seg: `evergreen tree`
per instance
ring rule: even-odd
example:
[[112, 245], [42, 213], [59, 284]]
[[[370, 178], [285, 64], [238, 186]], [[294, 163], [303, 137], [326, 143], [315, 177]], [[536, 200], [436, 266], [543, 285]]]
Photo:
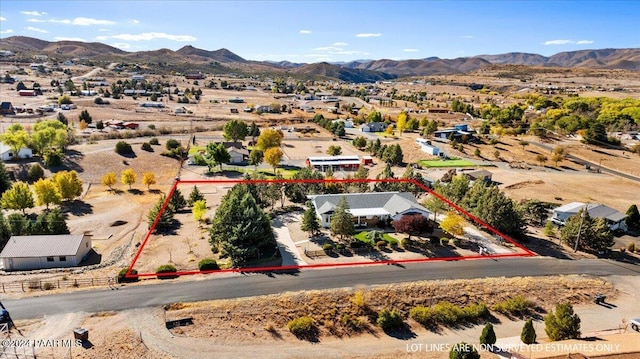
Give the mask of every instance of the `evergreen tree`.
[[[397, 191], [401, 187], [402, 183], [396, 182], [385, 181], [375, 182], [374, 191], [381, 192]], [[384, 169], [382, 173], [377, 175], [376, 179], [380, 180], [395, 179], [395, 175], [390, 164], [387, 164]]]
[[31, 221], [25, 216], [21, 214], [17, 213], [13, 213], [8, 215], [7, 219], [10, 229], [11, 235], [16, 236], [31, 235]]
[[223, 255], [228, 256], [235, 267], [241, 266], [252, 260], [259, 259], [272, 254], [277, 245], [275, 239], [268, 216], [258, 206], [247, 185], [240, 184], [233, 187], [223, 198], [220, 206], [216, 211], [210, 231], [210, 242], [214, 247], [221, 245]]
[[632, 204], [628, 209], [626, 213], [627, 216], [626, 223], [629, 228], [639, 228], [640, 226], [640, 214], [639, 212], [636, 204]]
[[204, 196], [200, 191], [197, 186], [194, 186], [192, 191], [191, 191], [187, 204], [190, 207], [192, 207], [196, 201], [205, 200]]
[[580, 330], [580, 323], [581, 321], [578, 315], [574, 313], [573, 309], [571, 304], [567, 303], [568, 304], [560, 304], [556, 305], [556, 309], [554, 313], [553, 309], [544, 319], [545, 325], [545, 331], [550, 340], [555, 341], [580, 338], [581, 333]]
[[[369, 169], [364, 166], [360, 165], [354, 174], [353, 179], [365, 180], [368, 179], [369, 173]], [[356, 190], [354, 192], [368, 192], [370, 188], [369, 182], [361, 182], [353, 182], [348, 185]]]
[[184, 197], [178, 188], [176, 188], [173, 193], [168, 205], [174, 213], [181, 211], [187, 204], [187, 203]]
[[568, 218], [565, 224], [560, 231], [560, 237], [568, 246], [575, 247], [576, 241], [579, 241], [578, 246], [579, 249], [588, 249], [596, 251], [602, 251], [614, 245], [614, 238], [608, 226], [603, 218], [592, 218], [587, 211], [580, 210], [577, 214]]
[[307, 208], [304, 213], [302, 218], [302, 222], [301, 229], [304, 231], [309, 232], [310, 237], [316, 234], [320, 230], [320, 225], [316, 214], [315, 209], [311, 201], [307, 201]]
[[[168, 204], [165, 209], [162, 213], [155, 227], [154, 232], [156, 233], [160, 232], [161, 233], [165, 232], [173, 226], [174, 222], [174, 212], [170, 204]], [[158, 215], [159, 214], [166, 197], [162, 195], [147, 216], [148, 227], [151, 228]]]
[[449, 359], [481, 359], [480, 355], [474, 347], [473, 345], [465, 343], [466, 342], [462, 342], [454, 345], [451, 349], [449, 353]]
[[523, 343], [529, 345], [535, 343], [537, 335], [536, 334], [532, 321], [532, 319], [528, 319], [525, 323], [522, 330], [520, 338]]
[[[285, 194], [293, 203], [305, 203], [307, 200], [307, 195], [319, 194], [323, 193], [324, 189], [323, 183], [320, 182], [316, 183], [306, 183], [298, 181], [285, 184]], [[323, 174], [309, 167], [304, 167], [292, 176], [292, 179], [299, 180], [317, 180], [319, 181], [324, 179]]]
[[11, 236], [11, 227], [10, 229], [9, 223], [7, 219], [4, 215], [3, 211], [0, 211], [0, 251], [2, 250]]
[[53, 208], [47, 215], [47, 224], [48, 234], [54, 234], [52, 235], [61, 234], [66, 234], [70, 233], [63, 212], [58, 208]]
[[48, 223], [48, 218], [46, 213], [42, 213], [37, 216], [36, 221], [32, 223], [31, 228], [31, 234], [34, 235], [44, 235], [49, 234]]
[[0, 197], [6, 190], [10, 189], [12, 184], [8, 173], [4, 164], [4, 162], [0, 161]]
[[344, 236], [352, 235], [354, 231], [354, 226], [353, 217], [349, 211], [349, 207], [347, 202], [346, 197], [342, 196], [337, 206], [335, 207], [333, 215], [331, 217], [331, 221], [330, 226], [332, 234], [340, 236], [340, 239], [344, 239]]
[[495, 344], [497, 339], [496, 336], [493, 326], [491, 323], [487, 323], [484, 327], [481, 334], [480, 339], [479, 337], [480, 344], [487, 345], [491, 345]]

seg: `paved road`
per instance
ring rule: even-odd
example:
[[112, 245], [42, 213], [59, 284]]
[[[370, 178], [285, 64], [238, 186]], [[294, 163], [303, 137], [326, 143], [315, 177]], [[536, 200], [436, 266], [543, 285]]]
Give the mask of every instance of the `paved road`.
[[2, 301], [9, 311], [13, 319], [23, 319], [36, 318], [57, 313], [113, 311], [155, 306], [182, 301], [196, 301], [245, 297], [278, 293], [290, 291], [351, 287], [362, 285], [388, 284], [421, 280], [439, 279], [528, 276], [538, 276], [562, 274], [587, 274], [597, 276], [622, 275], [640, 275], [640, 266], [615, 262], [608, 260], [565, 260], [536, 257], [534, 258], [473, 260], [450, 262], [433, 262], [409, 264], [400, 266], [384, 265], [307, 270], [292, 274], [235, 274], [198, 281], [172, 282], [150, 285], [127, 286], [117, 290], [94, 290]]
[[[592, 169], [599, 169], [602, 173], [607, 173], [627, 179], [638, 182], [640, 182], [640, 177], [635, 176], [627, 173], [604, 167], [599, 164], [574, 155], [568, 154], [567, 159], [571, 160], [578, 163], [589, 164]], [[553, 150], [554, 146], [549, 145], [538, 142], [530, 142], [538, 147], [542, 148], [551, 152]]]

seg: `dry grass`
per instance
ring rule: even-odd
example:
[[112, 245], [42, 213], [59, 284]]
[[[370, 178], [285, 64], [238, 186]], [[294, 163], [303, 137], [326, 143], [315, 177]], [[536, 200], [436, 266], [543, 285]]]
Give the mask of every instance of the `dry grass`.
[[[552, 308], [557, 302], [588, 303], [597, 292], [615, 297], [616, 291], [612, 284], [602, 280], [575, 276], [551, 277], [493, 278], [474, 280], [456, 280], [428, 281], [397, 285], [378, 286], [368, 289], [345, 289], [298, 292], [234, 300], [225, 300], [177, 305], [168, 308], [167, 317], [194, 317], [195, 325], [181, 328], [184, 334], [191, 337], [244, 340], [272, 340], [274, 331], [286, 332], [287, 321], [303, 316], [311, 316], [319, 327], [322, 336], [346, 337], [379, 330], [372, 324], [376, 312], [384, 308], [392, 308], [400, 311], [405, 318], [412, 307], [420, 305], [429, 306], [442, 301], [448, 301], [461, 306], [482, 302], [489, 306], [519, 294], [542, 308]], [[361, 320], [364, 324], [359, 331], [342, 319], [346, 314], [352, 319]], [[411, 325], [420, 326], [410, 320]]]

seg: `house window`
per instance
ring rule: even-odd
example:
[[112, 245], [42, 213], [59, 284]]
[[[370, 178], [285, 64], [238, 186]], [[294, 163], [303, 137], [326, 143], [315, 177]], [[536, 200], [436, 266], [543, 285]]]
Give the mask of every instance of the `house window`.
[[66, 261], [66, 256], [61, 256], [60, 255], [59, 260], [62, 262]]
[[53, 262], [54, 261], [54, 257], [48, 257], [46, 258], [47, 262]]

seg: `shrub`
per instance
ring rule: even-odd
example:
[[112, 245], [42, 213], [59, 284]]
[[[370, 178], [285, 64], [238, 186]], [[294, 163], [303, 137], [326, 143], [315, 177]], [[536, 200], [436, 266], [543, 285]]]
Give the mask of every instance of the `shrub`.
[[213, 270], [218, 270], [219, 268], [218, 264], [217, 263], [214, 259], [210, 259], [206, 258], [199, 261], [198, 266], [198, 267], [200, 271]]
[[[128, 268], [122, 268], [124, 269], [120, 270], [117, 276], [117, 283], [137, 282], [140, 279], [137, 277], [129, 278], [125, 277]], [[134, 275], [138, 274], [137, 270], [133, 269], [132, 269], [130, 275]]]
[[366, 244], [358, 240], [353, 240], [353, 241], [349, 243], [349, 247], [352, 248], [361, 248], [365, 246]]
[[49, 282], [45, 282], [43, 285], [43, 289], [46, 290], [51, 290], [55, 289], [55, 285], [53, 283]]
[[411, 239], [407, 238], [403, 238], [400, 243], [401, 243], [402, 247], [407, 248], [412, 246], [413, 245], [413, 241]]
[[34, 164], [29, 168], [27, 176], [29, 180], [30, 181], [34, 182], [40, 179], [44, 178], [44, 169], [37, 163], [35, 164]]
[[180, 142], [174, 139], [169, 139], [166, 143], [165, 148], [169, 151], [176, 149], [180, 147], [181, 147]]
[[386, 239], [386, 241], [389, 245], [393, 245], [396, 246], [400, 243], [399, 242], [396, 238], [391, 237], [388, 239]]
[[441, 244], [440, 239], [439, 237], [435, 236], [430, 236], [429, 239], [430, 244], [434, 246], [437, 246]]
[[149, 142], [152, 145], [159, 145], [159, 141], [158, 139], [154, 137], [155, 138], [151, 138]]
[[345, 245], [341, 243], [340, 243], [336, 245], [336, 249], [338, 250], [342, 250], [345, 249]]
[[491, 323], [487, 323], [483, 329], [480, 338], [479, 337], [480, 344], [485, 345], [492, 345], [496, 343], [496, 336], [495, 332]]
[[141, 149], [145, 151], [152, 152], [153, 152], [153, 149], [150, 143], [146, 142], [142, 144]]
[[545, 327], [545, 331], [549, 339], [553, 341], [572, 339], [577, 339], [581, 337], [580, 326], [581, 321], [578, 315], [574, 313], [573, 309], [571, 304], [557, 304], [555, 312], [551, 311], [544, 319]]
[[133, 151], [131, 145], [124, 141], [118, 141], [115, 147], [115, 152], [119, 154], [120, 155], [126, 155], [133, 154]]
[[348, 328], [355, 331], [361, 331], [365, 326], [365, 322], [360, 318], [353, 315], [348, 314], [344, 314], [341, 320], [341, 323], [343, 327]]
[[315, 326], [314, 321], [311, 317], [304, 316], [292, 320], [287, 323], [287, 327], [291, 333], [295, 335], [296, 337], [301, 338], [308, 337], [314, 335], [315, 330]]
[[451, 349], [449, 353], [449, 359], [481, 359], [480, 355], [477, 351], [473, 345], [465, 343], [466, 342], [462, 342], [454, 345]]
[[471, 321], [475, 321], [481, 318], [486, 318], [489, 314], [489, 310], [487, 306], [483, 303], [473, 303], [463, 308], [464, 314], [466, 319]]
[[377, 325], [381, 327], [384, 330], [389, 330], [397, 328], [401, 328], [404, 324], [403, 320], [400, 313], [395, 310], [390, 310], [385, 308], [378, 313], [378, 317], [376, 321]]
[[462, 308], [453, 304], [449, 302], [441, 302], [433, 306], [432, 311], [432, 315], [435, 321], [447, 325], [455, 324], [465, 317], [465, 314]]
[[160, 274], [158, 276], [159, 279], [167, 279], [176, 278], [179, 276], [177, 275], [165, 275], [168, 273], [176, 273], [177, 269], [173, 265], [169, 264], [165, 264], [158, 267], [156, 271], [156, 274]]
[[325, 243], [322, 247], [323, 250], [327, 251], [331, 251], [333, 249], [333, 245], [329, 243]]
[[492, 309], [497, 312], [507, 315], [517, 315], [519, 316], [525, 314], [534, 304], [523, 297], [518, 295], [497, 303], [493, 305]]
[[376, 246], [379, 248], [385, 248], [387, 246], [387, 242], [383, 240], [379, 240], [381, 241], [376, 242]]
[[630, 242], [627, 246], [627, 250], [630, 254], [631, 253], [635, 252], [635, 244], [634, 242]]
[[441, 242], [443, 246], [447, 246], [449, 242], [449, 238], [443, 238], [442, 237]]
[[432, 317], [432, 313], [430, 308], [422, 306], [417, 306], [413, 308], [412, 308], [409, 313], [409, 317], [413, 319], [417, 322], [421, 324], [425, 325], [431, 322], [433, 318]]

